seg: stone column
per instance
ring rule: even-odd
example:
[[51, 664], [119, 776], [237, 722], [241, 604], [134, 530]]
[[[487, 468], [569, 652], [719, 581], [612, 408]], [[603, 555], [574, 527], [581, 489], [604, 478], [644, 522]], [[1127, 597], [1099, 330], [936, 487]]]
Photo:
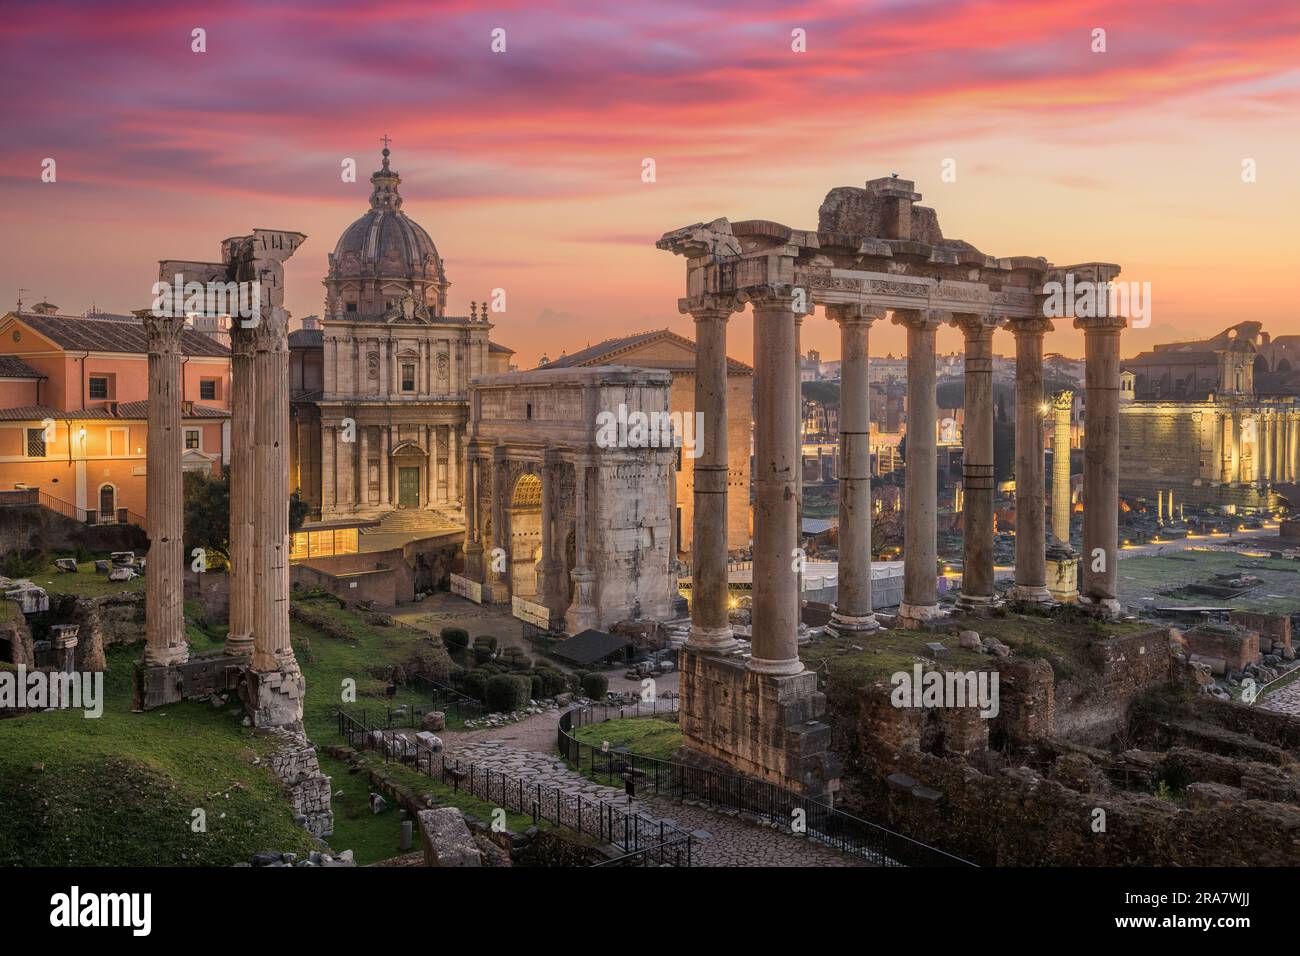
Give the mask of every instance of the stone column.
[[229, 629], [225, 644], [225, 653], [234, 656], [250, 656], [253, 651], [253, 616], [255, 585], [254, 528], [253, 524], [255, 489], [255, 426], [257, 415], [257, 398], [255, 384], [255, 344], [251, 329], [242, 328], [240, 319], [233, 318], [231, 328], [231, 443], [229, 481], [230, 559], [229, 582]]
[[993, 542], [994, 536], [995, 494], [994, 460], [993, 333], [1002, 321], [990, 315], [963, 313], [954, 315], [953, 325], [962, 330], [964, 338], [964, 396], [963, 459], [963, 573], [958, 605], [969, 611], [993, 605], [996, 601]]
[[1257, 417], [1257, 478], [1262, 483], [1267, 483], [1273, 478], [1274, 448], [1273, 421], [1272, 416], [1265, 412], [1261, 412]]
[[288, 592], [288, 480], [285, 441], [288, 431], [288, 383], [287, 314], [277, 306], [252, 333], [256, 343], [255, 382], [258, 411], [255, 428], [254, 559], [256, 574], [253, 669], [260, 672], [298, 668], [289, 641]]
[[1071, 504], [1070, 485], [1070, 438], [1073, 391], [1063, 390], [1054, 395], [1052, 403], [1054, 418], [1052, 505], [1052, 533], [1054, 541], [1058, 544], [1068, 546], [1070, 541]]
[[1294, 481], [1300, 480], [1300, 413], [1290, 412], [1289, 444], [1289, 461], [1290, 465], [1289, 480]]
[[329, 514], [335, 510], [337, 499], [337, 451], [338, 435], [336, 426], [330, 425], [323, 428], [322, 441], [322, 515]]
[[693, 315], [696, 332], [696, 356], [694, 410], [703, 413], [702, 433], [695, 438], [701, 455], [693, 461], [692, 574], [690, 647], [696, 651], [722, 653], [736, 648], [728, 615], [728, 433], [726, 336], [729, 316], [743, 307], [733, 296], [705, 295], [679, 301], [679, 311]]
[[1237, 484], [1243, 480], [1242, 469], [1242, 455], [1240, 431], [1241, 421], [1240, 413], [1234, 409], [1230, 415], [1227, 423], [1229, 448], [1228, 449], [1228, 483]]
[[563, 565], [560, 555], [557, 529], [557, 473], [559, 466], [558, 452], [554, 449], [545, 449], [541, 473], [542, 493], [541, 516], [542, 573], [543, 587], [540, 600], [549, 610], [549, 624], [553, 625], [563, 619], [565, 611], [561, 576]]
[[460, 466], [461, 462], [460, 443], [460, 425], [447, 425], [447, 503], [451, 505], [459, 504], [461, 499], [460, 490]]
[[755, 497], [753, 575], [752, 655], [748, 668], [760, 674], [796, 674], [804, 670], [798, 655], [798, 583], [796, 553], [799, 544], [796, 469], [798, 436], [795, 407], [798, 384], [795, 374], [797, 354], [792, 286], [773, 284], [747, 290], [754, 307]]
[[907, 328], [907, 401], [904, 551], [904, 594], [899, 613], [904, 627], [918, 628], [926, 621], [942, 615], [937, 600], [937, 440], [936, 330], [948, 317], [947, 313], [931, 310], [901, 310], [894, 310], [893, 322]]
[[794, 314], [794, 388], [795, 458], [795, 498], [796, 546], [799, 556], [796, 586], [796, 605], [798, 641], [800, 645], [809, 643], [811, 639], [802, 617], [805, 602], [804, 591], [804, 567], [807, 559], [803, 547], [802, 522], [803, 492], [803, 441], [802, 373], [801, 332], [804, 316], [797, 310]]
[[379, 453], [380, 505], [384, 508], [389, 507], [391, 499], [389, 457], [392, 445], [390, 427], [386, 425], [381, 425], [378, 430], [379, 440]]
[[144, 314], [143, 321], [148, 340], [148, 374], [146, 504], [149, 545], [146, 580], [146, 644], [143, 663], [147, 666], [168, 666], [183, 663], [188, 659], [183, 613], [184, 547], [183, 543], [182, 414], [181, 344], [184, 316]]
[[1053, 327], [1049, 320], [1042, 318], [1012, 319], [1009, 325], [1016, 341], [1015, 483], [1016, 489], [1016, 539], [1015, 582], [1010, 594], [1016, 600], [1035, 602], [1051, 601], [1051, 596], [1046, 586], [1045, 555], [1045, 475], [1043, 425], [1044, 412], [1043, 363], [1043, 335]]
[[1218, 411], [1212, 409], [1206, 413], [1210, 419], [1211, 452], [1210, 463], [1211, 472], [1210, 479], [1212, 485], [1220, 484], [1223, 480], [1224, 442], [1224, 430], [1222, 418]]
[[364, 509], [370, 507], [370, 425], [357, 425], [357, 431], [361, 433], [361, 473], [357, 480], [357, 504]]
[[839, 499], [839, 555], [837, 601], [830, 623], [831, 630], [841, 635], [871, 631], [879, 627], [873, 612], [871, 580], [872, 561], [871, 530], [872, 512], [870, 454], [870, 415], [868, 377], [869, 328], [883, 313], [857, 304], [827, 305], [827, 316], [839, 324], [841, 341], [840, 435], [841, 469], [838, 483]]
[[1122, 317], [1075, 318], [1074, 326], [1085, 331], [1085, 369], [1087, 420], [1085, 430], [1083, 498], [1084, 508], [1083, 551], [1083, 587], [1079, 603], [1090, 605], [1105, 616], [1117, 616], [1121, 609], [1117, 596], [1118, 528], [1119, 508], [1119, 394], [1120, 334], [1126, 323]]
[[588, 470], [591, 464], [590, 459], [584, 455], [575, 455], [574, 462], [575, 565], [571, 572], [571, 577], [574, 583], [574, 596], [565, 616], [566, 629], [571, 635], [598, 626], [599, 616], [593, 602], [595, 574], [589, 564]]
[[470, 441], [467, 446], [467, 492], [465, 504], [466, 534], [465, 552], [466, 556], [466, 577], [481, 584], [484, 582], [483, 551], [481, 528], [481, 517], [478, 512], [479, 474], [477, 455], [477, 443]]
[[440, 426], [432, 425], [425, 426], [428, 473], [426, 477], [426, 508], [433, 509], [437, 503], [438, 476], [439, 466], [441, 462], [439, 440]]

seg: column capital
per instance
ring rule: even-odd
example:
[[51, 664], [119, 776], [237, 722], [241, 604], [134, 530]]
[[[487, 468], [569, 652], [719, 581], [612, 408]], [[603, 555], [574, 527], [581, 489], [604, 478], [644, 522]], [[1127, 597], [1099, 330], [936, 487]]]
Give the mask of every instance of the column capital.
[[737, 294], [742, 302], [751, 303], [756, 310], [771, 311], [783, 310], [795, 314], [795, 302], [797, 291], [807, 296], [807, 291], [792, 283], [771, 282], [752, 285], [738, 290]]
[[874, 322], [882, 320], [887, 316], [888, 310], [883, 307], [860, 301], [845, 303], [829, 303], [825, 305], [827, 318], [843, 326], [855, 326], [859, 325], [870, 327]]
[[1082, 330], [1085, 334], [1119, 332], [1127, 327], [1126, 317], [1106, 315], [1107, 316], [1076, 317], [1073, 322], [1074, 328]]
[[254, 325], [244, 327], [243, 331], [247, 333], [257, 352], [287, 351], [288, 313], [282, 307], [273, 306], [268, 308], [263, 308], [258, 322]]
[[1058, 411], [1065, 410], [1067, 411], [1072, 409], [1073, 405], [1074, 391], [1067, 389], [1055, 393], [1052, 398], [1053, 408]]
[[681, 314], [689, 314], [697, 321], [720, 319], [726, 321], [732, 314], [743, 310], [744, 302], [736, 295], [728, 293], [705, 293], [700, 295], [678, 298], [678, 309]]
[[179, 354], [181, 350], [181, 339], [186, 319], [181, 315], [161, 315], [151, 311], [144, 311], [142, 317], [148, 341], [147, 348], [151, 354]]
[[1042, 316], [1031, 316], [1027, 317], [1008, 317], [1006, 325], [1014, 336], [1042, 336], [1047, 332], [1054, 330], [1054, 325], [1050, 319]]
[[246, 328], [241, 325], [241, 320], [234, 316], [231, 321], [229, 330], [230, 342], [230, 349], [232, 356], [252, 357], [256, 350], [256, 342], [251, 333], [251, 328]]
[[935, 331], [942, 325], [951, 322], [953, 314], [947, 311], [932, 309], [893, 309], [891, 323], [920, 331]]
[[951, 326], [962, 331], [966, 337], [978, 337], [991, 334], [1006, 323], [1006, 316], [983, 313], [972, 313], [954, 312], [949, 322]]

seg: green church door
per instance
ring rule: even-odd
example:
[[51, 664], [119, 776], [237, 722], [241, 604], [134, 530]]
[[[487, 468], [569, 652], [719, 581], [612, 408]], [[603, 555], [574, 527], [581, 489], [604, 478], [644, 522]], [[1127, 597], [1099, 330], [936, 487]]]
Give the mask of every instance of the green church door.
[[403, 467], [398, 469], [398, 506], [404, 508], [409, 507], [418, 508], [419, 504], [420, 469], [416, 467]]

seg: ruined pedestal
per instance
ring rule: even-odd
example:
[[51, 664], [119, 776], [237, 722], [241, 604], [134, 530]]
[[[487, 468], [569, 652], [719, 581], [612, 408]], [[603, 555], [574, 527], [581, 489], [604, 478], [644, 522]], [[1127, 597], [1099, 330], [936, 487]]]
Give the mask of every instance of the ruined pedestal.
[[744, 657], [693, 652], [687, 645], [680, 653], [682, 703], [679, 715], [688, 759], [707, 765], [719, 765], [829, 802], [839, 787], [840, 765], [830, 750], [830, 726], [818, 719], [826, 710], [825, 696], [816, 689], [816, 674], [810, 671], [787, 675], [759, 673], [746, 666]]
[[135, 665], [134, 680], [134, 709], [146, 711], [187, 699], [194, 699], [234, 690], [239, 686], [241, 672], [248, 666], [248, 657], [224, 655], [197, 658], [178, 664], [161, 666]]
[[279, 669], [260, 672], [251, 668], [246, 671], [240, 687], [240, 694], [246, 710], [251, 716], [254, 726], [261, 728], [278, 727], [301, 729], [305, 691], [305, 680], [294, 661], [292, 667], [284, 666]]
[[1079, 599], [1078, 585], [1079, 555], [1068, 546], [1055, 544], [1047, 549], [1045, 562], [1047, 587], [1053, 600], [1064, 603], [1075, 603]]

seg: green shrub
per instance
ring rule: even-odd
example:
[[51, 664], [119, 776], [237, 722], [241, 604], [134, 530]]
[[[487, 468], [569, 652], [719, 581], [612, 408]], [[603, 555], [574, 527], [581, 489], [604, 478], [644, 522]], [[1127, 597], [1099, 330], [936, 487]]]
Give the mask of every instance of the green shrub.
[[508, 666], [516, 670], [527, 671], [532, 669], [533, 663], [532, 658], [529, 656], [520, 648], [511, 646], [502, 651], [501, 658]]
[[608, 690], [608, 678], [602, 673], [592, 672], [584, 675], [581, 679], [581, 685], [584, 696], [594, 700], [602, 700], [606, 697]]
[[457, 627], [446, 627], [439, 633], [444, 644], [449, 648], [458, 648], [463, 649], [469, 646], [469, 635], [467, 630]]
[[565, 691], [569, 687], [567, 675], [554, 668], [540, 668], [535, 672], [540, 679], [542, 687], [541, 697], [552, 697]]
[[535, 673], [529, 675], [530, 683], [530, 698], [534, 700], [540, 700], [544, 695], [542, 677]]
[[475, 669], [466, 673], [461, 682], [461, 692], [480, 701], [486, 700], [487, 684], [491, 675], [479, 669]]
[[487, 680], [486, 701], [491, 712], [514, 711], [526, 706], [529, 699], [530, 681], [526, 676], [509, 674], [497, 674]]
[[494, 654], [498, 646], [498, 641], [495, 636], [485, 635], [480, 635], [474, 638], [473, 643], [475, 648], [482, 646], [489, 647]]
[[42, 551], [38, 549], [31, 549], [23, 551], [15, 551], [6, 556], [0, 564], [0, 573], [11, 578], [30, 578], [41, 573], [50, 563], [48, 556]]

